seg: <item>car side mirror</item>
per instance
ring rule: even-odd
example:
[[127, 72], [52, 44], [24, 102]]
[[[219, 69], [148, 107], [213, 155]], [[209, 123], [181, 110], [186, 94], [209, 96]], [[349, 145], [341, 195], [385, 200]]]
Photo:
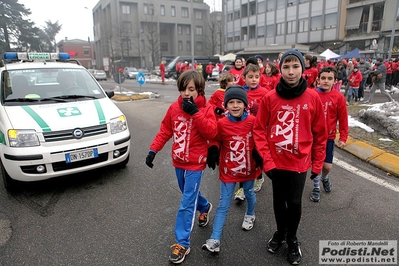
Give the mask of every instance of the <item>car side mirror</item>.
[[114, 91], [110, 90], [107, 90], [105, 91], [108, 97], [108, 98], [112, 98], [115, 94]]

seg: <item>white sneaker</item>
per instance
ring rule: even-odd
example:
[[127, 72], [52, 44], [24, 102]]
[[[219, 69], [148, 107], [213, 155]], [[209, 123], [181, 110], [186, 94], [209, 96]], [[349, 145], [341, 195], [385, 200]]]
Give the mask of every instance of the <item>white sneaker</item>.
[[363, 101], [365, 99], [362, 97], [361, 96], [360, 101]]
[[263, 175], [261, 179], [256, 179], [255, 181], [254, 188], [254, 192], [257, 192], [261, 190], [263, 182], [264, 182], [264, 178]]
[[243, 188], [239, 188], [236, 192], [234, 196], [234, 197], [235, 200], [239, 200], [243, 201], [245, 200], [245, 196]]
[[220, 252], [220, 241], [215, 239], [208, 239], [205, 244], [202, 245], [202, 249], [205, 250], [207, 250], [211, 252]]
[[247, 230], [247, 231], [252, 229], [254, 224], [255, 219], [255, 215], [245, 215], [244, 218], [244, 220], [242, 224], [242, 229]]

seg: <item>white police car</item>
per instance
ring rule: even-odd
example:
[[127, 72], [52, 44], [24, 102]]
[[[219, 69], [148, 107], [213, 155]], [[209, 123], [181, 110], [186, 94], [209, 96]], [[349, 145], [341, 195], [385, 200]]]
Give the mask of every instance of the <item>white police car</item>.
[[130, 134], [126, 118], [110, 98], [113, 96], [113, 91], [104, 91], [96, 80], [77, 60], [70, 60], [68, 53], [44, 53], [6, 52], [0, 64], [0, 79], [1, 87], [0, 102], [0, 165], [5, 188], [10, 191], [17, 188], [19, 181], [34, 181], [72, 174], [109, 165], [125, 166], [129, 162], [130, 142]]

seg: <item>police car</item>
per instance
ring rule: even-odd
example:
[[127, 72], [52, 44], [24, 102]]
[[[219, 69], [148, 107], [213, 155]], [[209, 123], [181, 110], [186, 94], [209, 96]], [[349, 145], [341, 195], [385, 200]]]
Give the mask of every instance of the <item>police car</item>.
[[5, 188], [10, 191], [17, 189], [20, 181], [32, 181], [43, 180], [90, 170], [109, 165], [125, 166], [129, 162], [130, 142], [131, 137], [126, 118], [110, 98], [114, 95], [113, 91], [104, 91], [96, 80], [77, 60], [70, 60], [68, 53], [42, 53], [6, 52], [0, 63], [1, 100], [0, 111], [0, 166]]

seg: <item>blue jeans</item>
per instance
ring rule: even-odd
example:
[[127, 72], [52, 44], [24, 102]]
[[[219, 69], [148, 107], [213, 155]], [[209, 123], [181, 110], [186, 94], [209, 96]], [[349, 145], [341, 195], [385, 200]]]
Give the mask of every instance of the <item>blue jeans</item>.
[[179, 209], [177, 214], [175, 226], [175, 231], [176, 243], [177, 243], [187, 248], [190, 246], [190, 236], [193, 226], [195, 219], [195, 215], [197, 210], [201, 213], [206, 212], [208, 208], [209, 201], [201, 195], [199, 190], [202, 177], [204, 171], [192, 171], [176, 168], [175, 170], [179, 187], [183, 195], [181, 200]]
[[[227, 183], [221, 182], [220, 191], [220, 200], [219, 205], [216, 211], [213, 227], [213, 231], [211, 235], [211, 239], [220, 240], [222, 234], [222, 230], [227, 216], [227, 213], [230, 207], [231, 201], [235, 187], [236, 183]], [[246, 202], [246, 215], [254, 215], [254, 213], [256, 202], [256, 195], [254, 191], [254, 186], [255, 180], [251, 180], [249, 181], [242, 182], [243, 187], [245, 196], [247, 201]]]
[[357, 88], [349, 87], [349, 92], [347, 97], [347, 101], [350, 103], [351, 102], [352, 94], [354, 94], [355, 100], [357, 103], [358, 95], [358, 89], [360, 88]]

